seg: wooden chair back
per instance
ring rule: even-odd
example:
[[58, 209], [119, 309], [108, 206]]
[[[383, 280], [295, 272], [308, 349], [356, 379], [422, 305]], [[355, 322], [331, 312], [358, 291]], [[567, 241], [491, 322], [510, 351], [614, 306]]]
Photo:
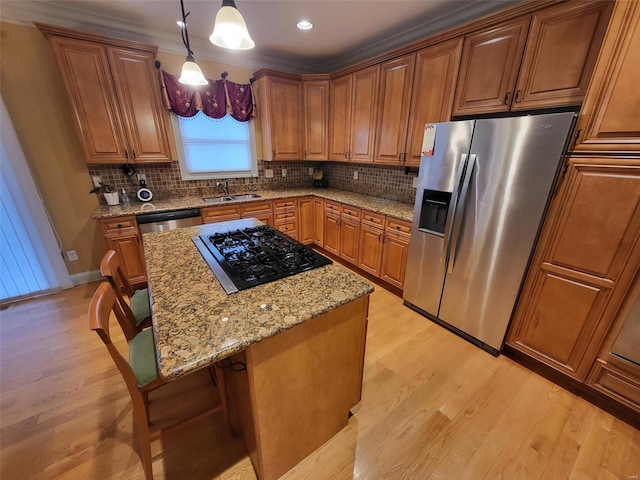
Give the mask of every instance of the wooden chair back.
[[[132, 329], [136, 332], [140, 330], [136, 325], [136, 321], [135, 316], [129, 305], [121, 293], [121, 287], [129, 298], [134, 294], [134, 290], [121, 269], [117, 255], [114, 250], [109, 250], [102, 259], [100, 267], [101, 273], [109, 282], [115, 294], [121, 309]], [[127, 332], [125, 330], [125, 334], [128, 340], [132, 339], [130, 338]]]

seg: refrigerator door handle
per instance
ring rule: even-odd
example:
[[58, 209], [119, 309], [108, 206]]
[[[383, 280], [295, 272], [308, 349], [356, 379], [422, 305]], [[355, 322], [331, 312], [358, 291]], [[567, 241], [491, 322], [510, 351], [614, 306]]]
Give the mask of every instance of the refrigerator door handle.
[[454, 184], [455, 186], [452, 195], [449, 207], [449, 217], [446, 221], [446, 227], [443, 241], [442, 260], [441, 264], [444, 271], [446, 271], [447, 265], [447, 260], [450, 250], [450, 241], [454, 223], [456, 218], [457, 199], [461, 190], [461, 185], [468, 159], [468, 154], [461, 154], [460, 161], [456, 172]]
[[456, 206], [456, 210], [459, 204], [460, 211], [455, 211], [455, 221], [452, 230], [451, 246], [449, 252], [448, 273], [453, 273], [457, 244], [459, 240], [463, 220], [467, 194], [475, 166], [477, 154], [471, 154], [468, 161], [459, 200]]

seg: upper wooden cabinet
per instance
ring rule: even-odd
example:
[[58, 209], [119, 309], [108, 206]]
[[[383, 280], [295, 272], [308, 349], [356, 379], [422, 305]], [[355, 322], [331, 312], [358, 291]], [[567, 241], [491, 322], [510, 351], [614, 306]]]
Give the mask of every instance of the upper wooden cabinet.
[[258, 102], [257, 106], [259, 119], [262, 145], [262, 159], [267, 161], [276, 160], [303, 160], [303, 112], [302, 108], [303, 96], [302, 83], [299, 76], [264, 70], [255, 73], [257, 79], [254, 85], [254, 91], [257, 91]]
[[419, 50], [416, 54], [416, 65], [413, 83], [409, 124], [407, 135], [407, 155], [404, 165], [419, 166], [420, 162], [424, 129], [424, 124], [450, 121], [455, 91], [455, 81], [458, 75], [463, 39], [458, 38]]
[[328, 79], [324, 80], [311, 80], [303, 79], [303, 86], [304, 108], [304, 160], [328, 160], [329, 156], [329, 93], [330, 83]]
[[574, 150], [584, 152], [638, 153], [640, 149], [640, 96], [638, 92], [638, 70], [640, 63], [640, 4], [634, 0], [618, 0], [602, 48], [580, 115], [577, 128], [579, 133]]
[[377, 127], [375, 137], [375, 150], [374, 163], [402, 165], [406, 154], [406, 142], [415, 64], [415, 54], [411, 54], [383, 63], [380, 67], [380, 78], [379, 95], [377, 111]]
[[550, 7], [535, 13], [465, 37], [462, 61], [459, 75], [453, 115], [467, 115], [560, 106], [578, 105], [582, 102], [608, 22], [611, 10], [611, 2], [601, 1], [584, 2], [576, 0]]
[[156, 48], [138, 43], [86, 34], [36, 23], [40, 30], [51, 42], [74, 113], [74, 121], [87, 163], [98, 164], [135, 162], [140, 163], [171, 162], [169, 142], [160, 97], [158, 77], [154, 64]]
[[374, 157], [374, 146], [378, 92], [380, 66], [376, 65], [351, 74], [331, 80], [330, 137], [330, 159], [335, 160], [361, 162], [372, 162]]

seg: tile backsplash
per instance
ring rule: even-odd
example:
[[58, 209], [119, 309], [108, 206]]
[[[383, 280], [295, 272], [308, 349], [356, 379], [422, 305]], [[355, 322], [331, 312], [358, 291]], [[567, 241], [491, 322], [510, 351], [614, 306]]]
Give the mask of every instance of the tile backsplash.
[[[268, 162], [258, 161], [259, 170], [258, 177], [240, 178], [228, 178], [230, 193], [241, 193], [259, 190], [281, 189], [313, 186], [313, 180], [309, 172], [310, 168], [320, 168], [329, 182], [329, 187], [382, 197], [413, 204], [415, 197], [415, 189], [412, 184], [415, 173], [405, 174], [402, 167], [379, 166], [330, 162], [309, 162], [301, 161], [279, 162]], [[155, 198], [163, 198], [183, 196], [221, 195], [222, 191], [215, 184], [220, 180], [181, 180], [178, 162], [172, 162], [167, 164], [135, 164], [136, 173], [145, 175], [148, 188], [152, 190]], [[99, 175], [104, 183], [111, 185], [120, 192], [124, 188], [131, 197], [138, 188], [137, 176], [127, 177], [123, 172], [120, 165], [89, 165], [89, 176]], [[268, 169], [273, 170], [273, 177], [267, 179], [264, 172]], [[354, 171], [358, 171], [358, 179], [354, 180]], [[282, 170], [286, 168], [286, 177], [282, 176]], [[101, 195], [100, 201], [105, 202]]]

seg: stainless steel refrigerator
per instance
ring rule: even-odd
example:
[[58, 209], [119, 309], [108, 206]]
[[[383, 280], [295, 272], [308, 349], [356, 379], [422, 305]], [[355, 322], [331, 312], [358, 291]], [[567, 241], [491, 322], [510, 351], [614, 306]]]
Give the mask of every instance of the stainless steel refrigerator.
[[504, 118], [472, 120], [434, 124], [425, 135], [427, 153], [421, 159], [405, 280], [404, 295], [405, 304], [496, 355], [501, 350], [506, 332], [555, 183], [560, 172], [575, 117], [574, 113], [558, 113]]

